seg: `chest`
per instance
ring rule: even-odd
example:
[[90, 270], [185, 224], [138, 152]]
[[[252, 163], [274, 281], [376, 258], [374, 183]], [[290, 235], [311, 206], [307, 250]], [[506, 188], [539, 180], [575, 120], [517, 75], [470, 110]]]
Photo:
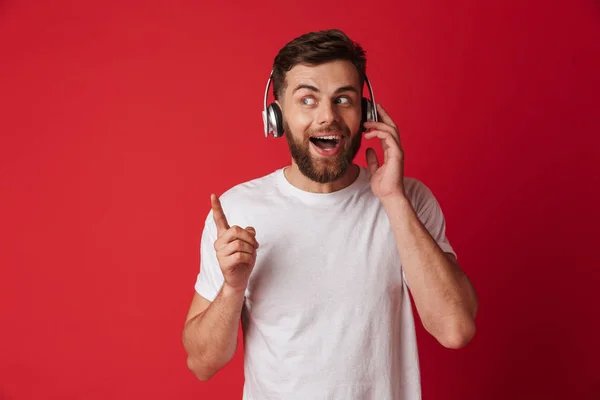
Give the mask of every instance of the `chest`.
[[327, 310], [333, 309], [354, 311], [376, 306], [377, 304], [399, 295], [399, 290], [402, 286], [401, 267], [393, 235], [385, 212], [380, 207], [353, 212], [330, 214], [327, 210], [290, 214], [280, 211], [274, 212], [267, 223], [257, 224], [257, 239], [261, 245], [258, 250], [256, 264], [250, 278], [246, 294], [248, 311], [257, 318], [263, 318], [267, 315], [274, 320], [304, 313], [327, 315]]

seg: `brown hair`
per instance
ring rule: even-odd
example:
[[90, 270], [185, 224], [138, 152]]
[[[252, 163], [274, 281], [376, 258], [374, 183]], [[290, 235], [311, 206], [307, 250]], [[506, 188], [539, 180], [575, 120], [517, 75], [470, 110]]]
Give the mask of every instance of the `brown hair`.
[[319, 31], [306, 33], [294, 39], [285, 45], [279, 52], [274, 60], [272, 81], [274, 94], [275, 99], [279, 99], [283, 94], [286, 87], [285, 74], [293, 67], [298, 64], [316, 65], [335, 60], [349, 60], [358, 70], [360, 87], [362, 88], [366, 71], [366, 59], [365, 52], [359, 44], [353, 41], [344, 33], [340, 30], [336, 29], [330, 29]]

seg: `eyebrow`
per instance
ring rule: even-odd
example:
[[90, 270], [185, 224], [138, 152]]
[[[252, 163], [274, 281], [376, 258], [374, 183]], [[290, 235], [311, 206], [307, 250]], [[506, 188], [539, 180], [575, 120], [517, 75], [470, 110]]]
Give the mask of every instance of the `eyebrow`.
[[[317, 93], [321, 92], [318, 88], [312, 85], [308, 84], [298, 84], [294, 89], [292, 93], [293, 94], [297, 91], [303, 89], [307, 89]], [[336, 89], [335, 93], [348, 92], [348, 91], [353, 92], [358, 94], [358, 91], [354, 86], [350, 85], [346, 85], [348, 86], [343, 86]]]

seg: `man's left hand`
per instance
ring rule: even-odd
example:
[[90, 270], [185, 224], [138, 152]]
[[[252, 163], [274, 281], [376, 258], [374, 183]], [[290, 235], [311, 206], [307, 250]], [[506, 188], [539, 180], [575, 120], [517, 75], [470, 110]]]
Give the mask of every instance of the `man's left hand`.
[[384, 164], [380, 165], [375, 152], [371, 147], [366, 150], [366, 157], [369, 170], [371, 174], [371, 186], [375, 195], [381, 200], [392, 197], [404, 196], [403, 176], [404, 172], [404, 154], [401, 146], [398, 128], [390, 117], [379, 103], [377, 109], [378, 116], [380, 117], [378, 122], [365, 122], [364, 127], [368, 130], [364, 135], [365, 139], [370, 139], [375, 137], [380, 138], [384, 153]]

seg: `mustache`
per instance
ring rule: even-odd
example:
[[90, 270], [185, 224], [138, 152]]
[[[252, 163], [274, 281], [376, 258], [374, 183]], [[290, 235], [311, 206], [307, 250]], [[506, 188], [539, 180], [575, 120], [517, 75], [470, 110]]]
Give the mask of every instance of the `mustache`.
[[349, 130], [348, 128], [337, 123], [333, 123], [325, 127], [309, 131], [309, 135], [311, 135], [317, 133], [341, 132], [343, 132], [346, 134], [349, 134]]

